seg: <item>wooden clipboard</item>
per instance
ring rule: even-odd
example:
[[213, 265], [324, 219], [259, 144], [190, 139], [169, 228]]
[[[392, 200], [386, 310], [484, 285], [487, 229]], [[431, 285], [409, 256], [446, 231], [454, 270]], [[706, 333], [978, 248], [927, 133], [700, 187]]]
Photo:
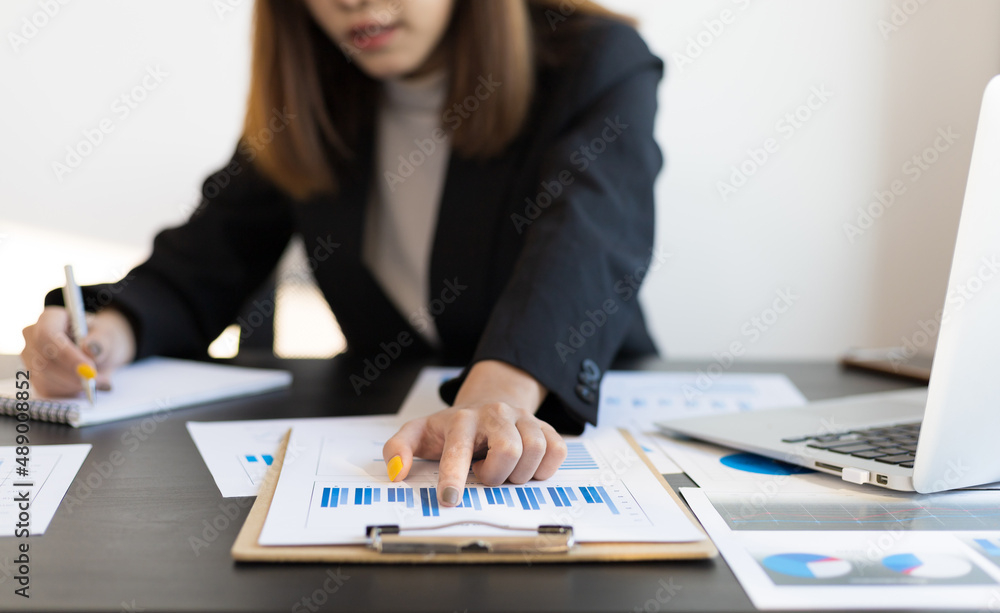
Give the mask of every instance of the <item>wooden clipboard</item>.
[[622, 429], [622, 434], [664, 488], [701, 533], [703, 540], [675, 543], [578, 543], [564, 553], [544, 553], [528, 550], [517, 553], [405, 554], [377, 552], [364, 545], [298, 546], [260, 546], [258, 542], [278, 481], [290, 433], [284, 437], [258, 493], [257, 498], [231, 550], [234, 560], [241, 562], [318, 563], [336, 562], [341, 563], [378, 564], [531, 563], [623, 562], [669, 560], [707, 559], [717, 556], [717, 549], [688, 508], [660, 474], [632, 436]]

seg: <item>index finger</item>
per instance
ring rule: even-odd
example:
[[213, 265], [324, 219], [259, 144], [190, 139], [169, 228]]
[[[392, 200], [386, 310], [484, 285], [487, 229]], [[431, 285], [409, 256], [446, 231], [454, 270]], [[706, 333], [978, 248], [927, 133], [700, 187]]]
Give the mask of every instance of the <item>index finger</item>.
[[445, 506], [456, 506], [462, 498], [473, 456], [477, 426], [477, 421], [473, 412], [460, 410], [453, 415], [450, 425], [446, 432], [439, 466], [438, 495], [440, 503]]

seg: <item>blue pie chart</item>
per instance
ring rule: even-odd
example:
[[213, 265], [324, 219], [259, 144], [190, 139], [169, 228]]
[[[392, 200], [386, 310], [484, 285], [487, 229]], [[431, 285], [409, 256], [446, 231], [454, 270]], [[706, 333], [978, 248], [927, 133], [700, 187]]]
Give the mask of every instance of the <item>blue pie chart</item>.
[[821, 579], [841, 576], [850, 572], [852, 568], [850, 562], [837, 558], [818, 554], [800, 553], [784, 553], [770, 556], [762, 560], [763, 566], [772, 571], [790, 576], [802, 578], [816, 578]]
[[815, 472], [809, 469], [751, 453], [738, 453], [722, 457], [719, 461], [727, 467], [746, 472], [767, 475], [789, 475]]
[[969, 573], [972, 569], [971, 563], [966, 560], [954, 556], [937, 554], [922, 554], [904, 553], [885, 557], [882, 561], [884, 566], [896, 572], [914, 577], [944, 579], [960, 577]]

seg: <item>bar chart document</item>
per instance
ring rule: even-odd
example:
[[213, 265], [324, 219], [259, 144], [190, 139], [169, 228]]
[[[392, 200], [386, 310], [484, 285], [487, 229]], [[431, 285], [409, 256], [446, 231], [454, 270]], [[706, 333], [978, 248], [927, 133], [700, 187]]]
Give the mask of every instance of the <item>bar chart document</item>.
[[265, 546], [363, 544], [368, 525], [397, 525], [405, 529], [428, 529], [460, 521], [460, 525], [432, 532], [439, 536], [505, 536], [508, 532], [474, 523], [483, 522], [517, 528], [535, 529], [541, 525], [571, 525], [578, 542], [690, 542], [704, 539], [701, 534], [617, 429], [596, 431], [582, 439], [567, 438], [569, 456], [554, 476], [548, 480], [488, 487], [477, 481], [471, 472], [460, 506], [449, 508], [438, 505], [437, 495], [438, 462], [416, 459], [405, 482], [388, 482], [381, 446], [395, 431], [382, 425], [336, 424], [293, 429], [274, 496], [258, 543]]
[[18, 524], [23, 522], [20, 518], [23, 505], [27, 504], [30, 518], [27, 528], [32, 536], [44, 534], [69, 487], [91, 449], [90, 444], [73, 444], [69, 445], [37, 445], [31, 447], [27, 463], [17, 461], [25, 456], [16, 455], [16, 447], [8, 446], [0, 447], [0, 536], [14, 536]]
[[269, 468], [273, 462], [275, 452], [286, 433], [293, 427], [308, 428], [318, 424], [335, 424], [368, 423], [396, 429], [404, 423], [391, 416], [340, 417], [257, 420], [214, 422], [187, 422], [186, 427], [223, 497], [255, 496]]

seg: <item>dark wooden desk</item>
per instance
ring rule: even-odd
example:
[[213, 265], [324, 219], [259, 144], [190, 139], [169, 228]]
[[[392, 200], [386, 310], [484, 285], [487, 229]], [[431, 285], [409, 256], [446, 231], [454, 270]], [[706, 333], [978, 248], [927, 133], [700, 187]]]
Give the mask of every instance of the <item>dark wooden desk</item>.
[[[53, 520], [46, 534], [31, 540], [31, 600], [15, 596], [10, 561], [15, 556], [16, 539], [0, 537], [0, 611], [309, 611], [324, 610], [407, 611], [737, 611], [754, 609], [723, 560], [668, 563], [468, 567], [280, 565], [236, 565], [228, 553], [253, 498], [222, 499], [184, 426], [186, 422], [395, 412], [419, 370], [419, 365], [400, 365], [392, 378], [385, 374], [359, 397], [348, 384], [349, 364], [340, 359], [291, 361], [243, 356], [240, 364], [285, 367], [295, 372], [295, 384], [289, 391], [175, 412], [158, 419], [144, 418], [80, 429], [41, 423], [32, 424], [33, 444], [91, 443], [93, 448], [70, 490]], [[862, 373], [845, 372], [832, 363], [739, 363], [733, 372], [785, 372], [810, 400], [902, 388], [909, 384]], [[649, 369], [695, 370], [704, 364], [647, 362], [633, 366]], [[14, 420], [0, 417], [0, 446], [13, 444]], [[116, 467], [107, 462], [116, 451], [125, 459]], [[196, 550], [193, 539], [211, 540], [210, 546]]]

